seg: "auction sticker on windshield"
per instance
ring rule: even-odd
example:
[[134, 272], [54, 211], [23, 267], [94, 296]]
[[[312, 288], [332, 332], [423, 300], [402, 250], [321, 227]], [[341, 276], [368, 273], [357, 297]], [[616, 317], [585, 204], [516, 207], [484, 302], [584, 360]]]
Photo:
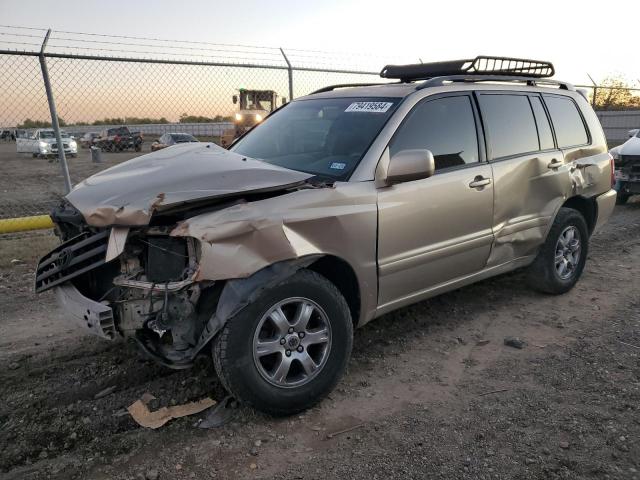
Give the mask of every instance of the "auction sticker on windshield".
[[346, 112], [357, 112], [380, 113], [386, 113], [393, 104], [394, 103], [388, 102], [354, 102], [349, 105], [345, 111]]

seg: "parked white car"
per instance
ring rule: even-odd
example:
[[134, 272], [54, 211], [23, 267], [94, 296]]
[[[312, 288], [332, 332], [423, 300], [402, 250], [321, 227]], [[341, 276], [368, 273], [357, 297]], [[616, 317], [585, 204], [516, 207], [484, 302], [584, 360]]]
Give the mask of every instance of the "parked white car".
[[625, 204], [632, 195], [640, 194], [640, 129], [629, 130], [629, 139], [623, 144], [613, 148], [608, 152], [614, 157], [615, 167], [615, 177], [616, 183], [614, 188], [617, 192], [617, 204]]
[[[55, 133], [53, 129], [38, 129], [34, 134], [21, 138], [16, 138], [17, 153], [30, 153], [35, 157], [58, 156], [58, 145], [55, 137]], [[65, 132], [61, 132], [62, 141], [65, 153], [73, 157], [77, 156], [77, 144], [75, 140]]]

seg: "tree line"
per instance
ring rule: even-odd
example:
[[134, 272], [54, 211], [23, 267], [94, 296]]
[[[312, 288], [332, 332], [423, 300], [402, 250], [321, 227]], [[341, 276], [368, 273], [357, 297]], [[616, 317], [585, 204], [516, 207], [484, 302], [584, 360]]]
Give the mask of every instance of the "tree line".
[[[165, 124], [172, 123], [165, 117], [154, 118], [150, 117], [115, 117], [111, 118], [105, 117], [105, 118], [89, 122], [73, 122], [72, 125], [77, 126], [89, 126], [120, 125], [135, 124], [139, 125], [146, 124]], [[210, 117], [195, 115], [190, 115], [184, 112], [179, 119], [179, 123], [207, 123], [228, 122], [232, 121], [232, 117], [228, 116], [217, 115]], [[42, 120], [35, 120], [27, 117], [21, 124], [17, 125], [17, 129], [51, 128], [52, 125], [50, 121]], [[58, 117], [58, 122], [61, 127], [65, 127], [69, 125], [62, 117]]]

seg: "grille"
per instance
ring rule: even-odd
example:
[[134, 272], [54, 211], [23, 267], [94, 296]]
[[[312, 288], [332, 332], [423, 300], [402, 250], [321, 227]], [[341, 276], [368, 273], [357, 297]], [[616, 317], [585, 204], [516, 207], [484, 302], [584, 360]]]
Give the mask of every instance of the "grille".
[[621, 155], [620, 158], [623, 162], [627, 163], [628, 162], [640, 162], [640, 155]]
[[[58, 148], [57, 143], [53, 143], [51, 147], [52, 149], [56, 149]], [[64, 149], [68, 149], [69, 148], [69, 144], [67, 143], [63, 143], [63, 147]]]
[[110, 230], [105, 230], [95, 234], [85, 232], [63, 243], [40, 260], [36, 271], [35, 292], [39, 293], [72, 279], [104, 264]]

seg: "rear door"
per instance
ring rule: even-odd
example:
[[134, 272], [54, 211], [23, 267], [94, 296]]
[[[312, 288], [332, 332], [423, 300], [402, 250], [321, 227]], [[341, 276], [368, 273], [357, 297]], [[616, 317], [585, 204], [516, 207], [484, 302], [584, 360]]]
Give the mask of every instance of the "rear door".
[[570, 182], [568, 167], [564, 162], [563, 153], [557, 147], [547, 112], [539, 94], [510, 91], [506, 92], [484, 91], [476, 93], [483, 122], [487, 147], [487, 156], [493, 168], [495, 200], [493, 222], [494, 243], [488, 263], [489, 267], [534, 254], [544, 238], [555, 213], [563, 201], [567, 186]]
[[485, 267], [492, 243], [493, 191], [491, 168], [482, 155], [481, 137], [478, 133], [477, 114], [471, 94], [459, 93], [427, 98], [416, 105], [399, 127], [389, 145], [389, 155], [408, 149], [429, 149], [435, 156], [436, 174], [430, 178], [403, 183], [378, 189], [379, 229], [378, 235], [379, 303], [382, 311], [418, 300], [434, 288], [451, 280], [477, 272]]

